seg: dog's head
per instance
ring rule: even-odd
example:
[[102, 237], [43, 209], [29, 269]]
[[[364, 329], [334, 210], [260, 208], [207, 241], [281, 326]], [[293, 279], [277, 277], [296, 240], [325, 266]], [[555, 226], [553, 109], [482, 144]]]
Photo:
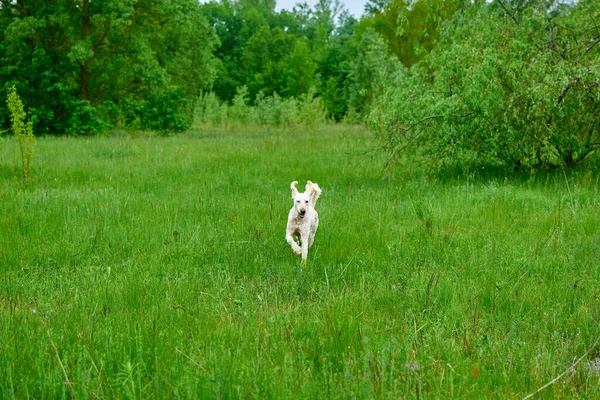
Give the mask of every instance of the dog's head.
[[305, 193], [300, 193], [295, 186], [299, 183], [297, 181], [291, 182], [292, 198], [294, 202], [294, 206], [300, 218], [304, 218], [308, 210], [309, 206], [310, 194], [308, 189]]

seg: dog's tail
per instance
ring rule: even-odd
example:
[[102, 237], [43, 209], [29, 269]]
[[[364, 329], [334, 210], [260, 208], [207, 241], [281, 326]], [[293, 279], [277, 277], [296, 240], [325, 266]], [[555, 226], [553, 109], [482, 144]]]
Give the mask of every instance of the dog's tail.
[[307, 182], [307, 186], [308, 188], [309, 186], [312, 191], [310, 197], [310, 206], [314, 208], [315, 205], [322, 192], [318, 184], [309, 181]]

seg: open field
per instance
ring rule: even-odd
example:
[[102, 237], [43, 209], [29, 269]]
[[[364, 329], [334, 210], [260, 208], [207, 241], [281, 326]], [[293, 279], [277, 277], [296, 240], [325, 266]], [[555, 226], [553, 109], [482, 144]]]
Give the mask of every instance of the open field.
[[[600, 394], [600, 200], [597, 176], [590, 173], [555, 174], [534, 179], [458, 177], [443, 180], [410, 170], [382, 176], [382, 155], [363, 152], [375, 146], [370, 133], [358, 128], [336, 127], [314, 132], [255, 130], [244, 132], [194, 132], [172, 137], [39, 138], [33, 173], [34, 181], [26, 188], [14, 177], [14, 142], [0, 142], [0, 398], [453, 398], [524, 398], [566, 371], [565, 375], [538, 394], [539, 398], [598, 398]], [[318, 182], [324, 192], [317, 206], [321, 222], [307, 265], [302, 267], [283, 237], [291, 201], [289, 183], [297, 179], [302, 187], [307, 179]]]

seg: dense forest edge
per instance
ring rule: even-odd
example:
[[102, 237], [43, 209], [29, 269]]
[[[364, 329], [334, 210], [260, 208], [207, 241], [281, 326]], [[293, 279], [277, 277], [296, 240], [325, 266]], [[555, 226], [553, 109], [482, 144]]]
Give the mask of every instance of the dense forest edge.
[[[320, 0], [313, 8], [300, 2], [291, 10], [276, 11], [276, 1], [263, 0], [215, 1], [200, 3], [196, 0], [56, 0], [0, 0], [0, 81], [5, 94], [14, 87], [25, 105], [35, 135], [100, 135], [115, 129], [177, 132], [200, 126], [231, 128], [249, 126], [307, 127], [332, 123], [366, 124], [379, 137], [391, 163], [407, 158], [437, 168], [460, 168], [478, 166], [511, 169], [543, 169], [575, 166], [593, 158], [600, 145], [600, 4], [594, 0], [562, 1], [369, 0], [361, 17], [352, 16], [339, 0]], [[9, 135], [11, 119], [8, 103], [0, 102], [0, 130]]]

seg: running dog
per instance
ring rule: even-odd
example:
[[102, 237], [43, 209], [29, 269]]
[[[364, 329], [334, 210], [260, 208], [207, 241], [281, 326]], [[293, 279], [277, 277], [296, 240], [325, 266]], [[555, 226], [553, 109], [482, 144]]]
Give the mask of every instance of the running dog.
[[[309, 247], [312, 246], [319, 222], [317, 212], [314, 208], [317, 200], [321, 194], [321, 190], [317, 184], [310, 181], [307, 182], [304, 193], [300, 193], [296, 187], [299, 182], [295, 181], [291, 183], [292, 196], [294, 204], [289, 213], [286, 231], [286, 239], [295, 254], [302, 256], [302, 262], [306, 262]], [[294, 240], [294, 236], [298, 239], [299, 243]]]

